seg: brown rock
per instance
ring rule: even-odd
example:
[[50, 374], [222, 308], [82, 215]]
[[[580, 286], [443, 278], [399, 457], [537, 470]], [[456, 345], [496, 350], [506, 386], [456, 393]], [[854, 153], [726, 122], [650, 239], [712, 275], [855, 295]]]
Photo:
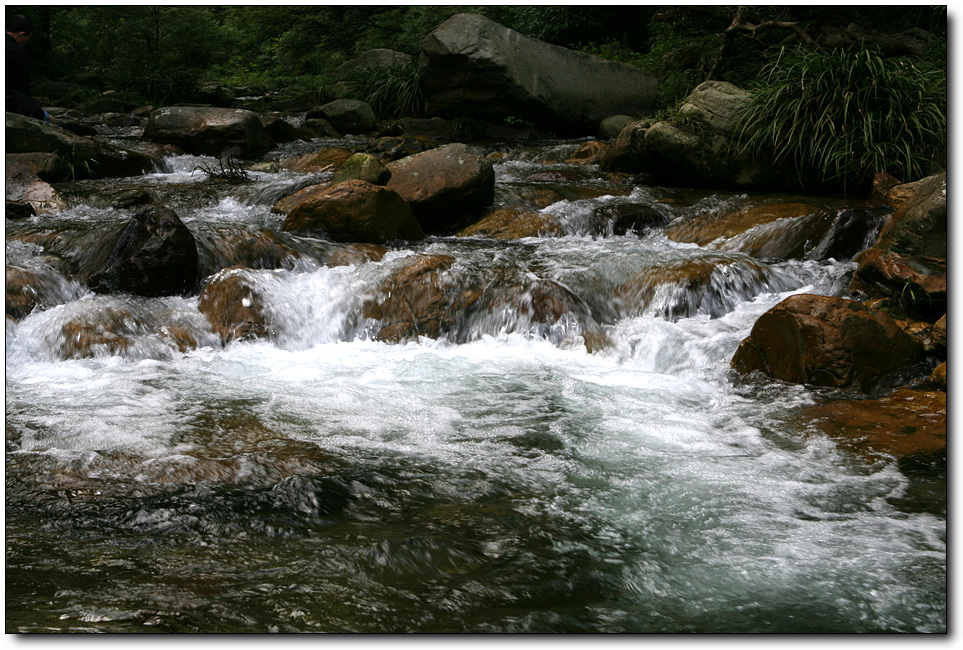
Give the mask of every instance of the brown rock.
[[566, 164], [598, 164], [604, 156], [608, 148], [608, 145], [595, 141], [584, 142], [566, 161]]
[[947, 362], [943, 361], [937, 368], [936, 367], [929, 377], [929, 382], [935, 385], [939, 390], [946, 391], [947, 389]]
[[462, 237], [479, 236], [493, 239], [508, 240], [531, 237], [564, 235], [564, 231], [552, 215], [515, 208], [500, 208], [490, 213], [474, 224], [458, 232], [456, 236]]
[[376, 336], [380, 340], [398, 342], [421, 336], [436, 338], [453, 330], [459, 315], [481, 296], [481, 286], [464, 287], [449, 281], [448, 273], [455, 261], [453, 257], [445, 255], [417, 255], [405, 260], [404, 265], [380, 286], [380, 299], [370, 300], [363, 308], [364, 317], [381, 321], [381, 328]]
[[447, 234], [455, 230], [467, 215], [478, 214], [494, 201], [494, 170], [490, 161], [471, 151], [465, 144], [455, 143], [420, 153], [389, 163], [388, 167], [392, 175], [386, 186], [411, 204], [411, 209], [427, 234]]
[[269, 336], [269, 327], [265, 317], [263, 299], [259, 294], [255, 278], [248, 270], [238, 267], [233, 267], [221, 271], [212, 277], [199, 296], [198, 309], [205, 316], [224, 343], [240, 339], [263, 338]]
[[301, 203], [288, 214], [282, 229], [288, 231], [323, 229], [334, 241], [349, 242], [363, 242], [380, 244], [390, 240], [403, 239], [414, 240], [423, 238], [424, 234], [408, 203], [393, 191], [361, 180], [348, 180], [331, 187]]
[[278, 166], [283, 169], [300, 173], [313, 173], [327, 171], [335, 171], [349, 159], [354, 154], [350, 150], [338, 147], [331, 147], [297, 157], [283, 159], [279, 161]]
[[945, 453], [947, 442], [946, 393], [938, 391], [922, 391], [902, 389], [880, 399], [856, 400], [836, 400], [803, 409], [801, 419], [811, 420], [815, 426], [845, 446], [859, 453], [872, 455], [885, 454], [901, 458], [917, 454]]
[[272, 208], [272, 212], [287, 215], [299, 205], [308, 200], [321, 194], [329, 188], [331, 184], [326, 182], [305, 187], [292, 194], [277, 201]]
[[761, 316], [753, 327], [749, 337], [741, 343], [732, 360], [731, 366], [742, 373], [759, 371], [775, 379], [790, 382], [852, 389], [870, 393], [887, 377], [920, 360], [923, 354], [922, 345], [906, 333], [885, 313], [870, 309], [857, 302], [840, 298], [803, 294], [789, 297]]

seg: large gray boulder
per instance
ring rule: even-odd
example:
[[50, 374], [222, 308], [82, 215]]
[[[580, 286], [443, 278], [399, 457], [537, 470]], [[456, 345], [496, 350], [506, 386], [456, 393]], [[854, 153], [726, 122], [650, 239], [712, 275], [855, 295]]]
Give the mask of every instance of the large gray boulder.
[[142, 138], [151, 142], [176, 145], [188, 153], [198, 155], [210, 155], [219, 157], [256, 155], [270, 148], [272, 141], [265, 132], [261, 121], [255, 112], [239, 109], [185, 106], [159, 108], [150, 114]]
[[655, 101], [657, 81], [651, 74], [639, 68], [549, 44], [523, 35], [479, 15], [466, 13], [453, 16], [425, 38], [420, 58], [420, 77], [429, 113], [450, 118], [470, 117], [500, 123], [508, 116], [526, 120], [540, 127], [570, 134], [594, 135], [602, 119], [615, 114], [643, 115]]
[[769, 164], [757, 161], [753, 156], [735, 143], [734, 138], [738, 131], [741, 114], [750, 101], [747, 92], [727, 82], [707, 81], [697, 87], [679, 108], [679, 117], [668, 121], [631, 123], [625, 126], [600, 163], [604, 170], [651, 174], [660, 182], [685, 185], [741, 189], [766, 189], [783, 182]]
[[346, 99], [340, 99], [328, 103], [315, 110], [307, 112], [307, 119], [321, 118], [327, 121], [336, 129], [345, 134], [362, 134], [370, 132], [373, 128], [377, 119], [370, 105], [362, 101]]

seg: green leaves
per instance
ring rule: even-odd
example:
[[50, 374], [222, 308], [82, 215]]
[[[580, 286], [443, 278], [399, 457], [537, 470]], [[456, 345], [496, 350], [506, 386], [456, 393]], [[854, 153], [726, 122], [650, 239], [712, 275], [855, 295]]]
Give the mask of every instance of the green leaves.
[[424, 99], [419, 83], [417, 62], [413, 61], [405, 66], [365, 66], [352, 72], [345, 82], [357, 99], [367, 102], [378, 116], [389, 117], [420, 116], [424, 106]]
[[821, 181], [836, 181], [844, 186], [867, 183], [882, 170], [909, 182], [926, 175], [944, 165], [946, 148], [946, 74], [921, 62], [902, 58], [886, 59], [876, 50], [834, 50], [830, 52], [782, 49], [775, 61], [764, 70], [761, 83], [750, 91], [752, 102], [744, 117], [739, 139], [749, 151], [768, 154], [774, 163], [785, 165], [803, 178], [815, 174]]

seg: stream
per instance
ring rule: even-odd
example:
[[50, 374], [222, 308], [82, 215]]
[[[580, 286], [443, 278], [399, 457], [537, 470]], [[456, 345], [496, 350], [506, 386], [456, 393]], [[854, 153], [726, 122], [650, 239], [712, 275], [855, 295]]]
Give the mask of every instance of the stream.
[[[162, 171], [142, 177], [58, 184], [70, 207], [65, 213], [7, 222], [6, 264], [33, 269], [57, 287], [58, 303], [6, 323], [6, 632], [416, 632], [857, 633], [946, 631], [946, 492], [920, 489], [893, 459], [857, 457], [795, 414], [821, 397], [813, 388], [734, 376], [728, 362], [759, 316], [795, 292], [846, 296], [852, 261], [762, 258], [670, 240], [660, 227], [617, 234], [596, 225], [600, 207], [628, 202], [650, 205], [671, 221], [743, 201], [745, 195], [643, 185], [618, 188], [594, 166], [559, 163], [578, 141], [495, 144], [496, 204], [542, 210], [562, 224], [564, 235], [505, 241], [475, 237], [436, 237], [394, 247], [379, 261], [328, 267], [310, 256], [311, 239], [286, 233], [306, 254], [281, 268], [245, 271], [264, 289], [271, 336], [222, 344], [198, 309], [198, 296], [149, 298], [95, 294], [56, 271], [40, 246], [10, 236], [59, 228], [74, 234], [130, 218], [132, 211], [110, 207], [104, 195], [125, 188], [146, 188], [175, 211], [196, 236], [247, 237], [254, 228], [280, 229], [284, 216], [270, 212], [275, 201], [324, 175], [256, 172], [250, 184], [211, 184], [196, 168], [213, 159], [176, 155]], [[580, 307], [550, 323], [524, 317], [525, 285], [499, 309], [475, 312], [443, 336], [384, 343], [360, 305], [406, 258], [426, 254], [452, 256], [451, 278], [485, 278], [500, 271], [561, 285]], [[722, 256], [732, 263], [698, 291], [662, 284], [643, 307], [613, 297], [639, 270]], [[66, 323], [111, 310], [132, 314], [126, 345], [78, 358], [65, 355]], [[528, 205], [538, 172], [566, 172], [570, 179], [549, 205]], [[357, 146], [356, 140], [291, 145], [270, 154], [278, 159], [327, 145]], [[191, 333], [198, 346], [182, 350], [163, 333], [174, 325]], [[608, 342], [589, 350], [583, 335], [588, 324]], [[753, 261], [764, 273], [742, 272]]]

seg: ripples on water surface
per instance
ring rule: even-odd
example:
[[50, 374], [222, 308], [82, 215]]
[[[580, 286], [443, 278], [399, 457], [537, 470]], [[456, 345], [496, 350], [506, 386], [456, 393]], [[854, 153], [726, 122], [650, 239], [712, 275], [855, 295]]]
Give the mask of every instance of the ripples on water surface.
[[[576, 231], [567, 237], [504, 243], [439, 238], [361, 266], [256, 271], [271, 288], [267, 308], [276, 330], [272, 340], [219, 345], [191, 298], [137, 299], [94, 296], [65, 282], [63, 302], [6, 327], [6, 565], [7, 631], [400, 632], [940, 632], [946, 630], [946, 524], [939, 504], [905, 502], [910, 483], [893, 462], [858, 459], [793, 420], [792, 409], [815, 401], [808, 388], [740, 382], [728, 374], [728, 361], [758, 316], [791, 292], [842, 293], [849, 264], [777, 263], [763, 284], [733, 282], [696, 309], [680, 312], [670, 301], [638, 314], [604, 305], [607, 292], [637, 269], [707, 254], [658, 235], [591, 238]], [[570, 321], [519, 332], [498, 321], [477, 323], [462, 343], [427, 339], [401, 344], [379, 343], [356, 314], [359, 302], [396, 261], [418, 251], [451, 253], [465, 267], [505, 264], [560, 282], [599, 314], [611, 346], [590, 355]], [[114, 307], [118, 301], [145, 320], [165, 318], [196, 331], [202, 347], [182, 353], [146, 326], [122, 354], [63, 361], [52, 352], [63, 319]], [[280, 225], [269, 209], [283, 186], [304, 180], [265, 174], [256, 186], [178, 212], [190, 228], [212, 223]], [[161, 186], [191, 185], [190, 160], [173, 160], [171, 170], [146, 180]], [[11, 242], [7, 259], [41, 264], [29, 247]], [[112, 216], [108, 208], [72, 208], [94, 220]], [[548, 207], [578, 219], [578, 201]], [[500, 183], [514, 173], [510, 164], [498, 167]]]

